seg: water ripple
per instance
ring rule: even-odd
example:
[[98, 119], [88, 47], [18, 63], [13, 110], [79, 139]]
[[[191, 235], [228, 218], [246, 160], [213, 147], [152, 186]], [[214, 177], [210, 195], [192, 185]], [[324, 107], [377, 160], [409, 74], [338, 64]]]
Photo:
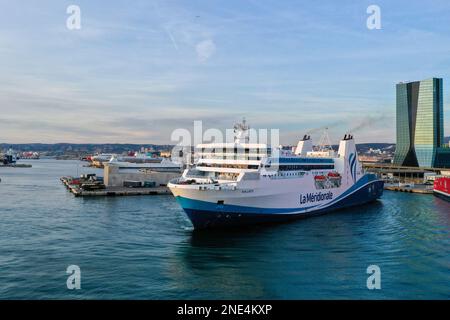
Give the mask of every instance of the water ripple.
[[[450, 298], [450, 204], [432, 196], [387, 192], [379, 202], [318, 217], [282, 224], [224, 231], [202, 232], [195, 231], [173, 198], [166, 196], [99, 198], [86, 199], [75, 198], [66, 191], [58, 180], [61, 176], [88, 172], [92, 169], [81, 168], [79, 162], [67, 161], [40, 160], [30, 169], [0, 169], [0, 193], [2, 198], [0, 228], [0, 299], [7, 299], [203, 299], [207, 298], [228, 299], [319, 299], [332, 298], [369, 299], [390, 298], [395, 299]], [[366, 289], [366, 267], [372, 264], [380, 265], [382, 273], [382, 290], [374, 292]], [[66, 267], [71, 264], [78, 264], [82, 271], [82, 291], [71, 291], [66, 288]]]

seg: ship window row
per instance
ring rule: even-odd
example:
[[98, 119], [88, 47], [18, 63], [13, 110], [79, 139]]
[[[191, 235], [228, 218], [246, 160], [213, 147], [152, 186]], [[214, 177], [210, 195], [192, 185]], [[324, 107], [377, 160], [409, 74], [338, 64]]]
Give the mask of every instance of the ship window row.
[[273, 175], [262, 175], [263, 177], [267, 177], [271, 179], [283, 179], [296, 178], [305, 176], [306, 173], [304, 172], [278, 172], [277, 174]]
[[259, 167], [259, 165], [246, 165], [228, 164], [213, 164], [201, 163], [196, 166], [199, 168], [205, 167], [208, 168], [222, 168], [241, 169], [258, 169]]
[[[297, 171], [297, 170], [301, 171], [320, 170], [334, 169], [334, 165], [280, 165], [278, 170], [281, 171]], [[267, 168], [271, 168], [270, 164], [265, 166]]]
[[259, 154], [270, 155], [271, 153], [271, 149], [269, 148], [241, 148], [235, 147], [233, 148], [202, 148], [198, 150], [202, 152], [203, 153], [228, 153], [226, 152], [235, 153], [240, 153], [244, 154], [254, 153]]
[[302, 163], [300, 164], [309, 163], [326, 163], [330, 164], [334, 163], [332, 159], [322, 158], [313, 158], [309, 157], [303, 158], [293, 157], [291, 158], [280, 158], [279, 161], [280, 163], [285, 164], [297, 164]]
[[201, 155], [201, 158], [204, 159], [227, 160], [254, 160], [258, 161], [262, 160], [262, 157], [258, 156], [247, 156], [236, 154], [228, 154], [226, 155], [211, 155], [213, 156], [207, 155]]

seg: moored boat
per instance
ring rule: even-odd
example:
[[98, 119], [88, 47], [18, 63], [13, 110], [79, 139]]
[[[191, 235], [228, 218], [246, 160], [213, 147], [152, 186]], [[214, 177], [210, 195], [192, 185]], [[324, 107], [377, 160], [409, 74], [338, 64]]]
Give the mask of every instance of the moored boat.
[[435, 178], [433, 190], [434, 195], [438, 196], [448, 201], [450, 201], [450, 176], [445, 176], [443, 177]]
[[152, 162], [142, 162], [140, 163], [136, 162], [132, 162], [122, 161], [114, 156], [107, 163], [112, 166], [116, 166], [122, 169], [144, 169], [153, 171], [164, 172], [181, 172], [183, 168], [182, 164], [178, 163], [166, 158], [152, 158], [155, 160]]

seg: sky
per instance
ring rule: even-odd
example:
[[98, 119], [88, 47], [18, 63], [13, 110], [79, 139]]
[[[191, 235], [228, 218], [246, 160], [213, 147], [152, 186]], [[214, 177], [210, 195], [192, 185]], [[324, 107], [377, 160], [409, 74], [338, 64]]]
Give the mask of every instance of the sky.
[[[244, 117], [253, 128], [279, 129], [281, 143], [292, 144], [309, 131], [316, 139], [327, 126], [333, 143], [346, 132], [352, 131], [357, 142], [395, 142], [395, 83], [437, 77], [444, 78], [445, 135], [450, 135], [450, 6], [449, 0], [411, 1], [328, 1], [208, 0], [170, 1], [162, 0], [128, 1], [72, 0], [12, 1], [0, 0], [0, 142], [9, 143], [171, 143], [171, 133], [178, 128], [192, 129], [194, 120], [202, 120], [204, 128], [227, 129]], [[70, 15], [66, 11], [69, 5], [78, 5], [81, 10], [81, 29], [67, 29], [66, 22]], [[367, 29], [368, 5], [378, 5], [381, 11], [381, 29]]]

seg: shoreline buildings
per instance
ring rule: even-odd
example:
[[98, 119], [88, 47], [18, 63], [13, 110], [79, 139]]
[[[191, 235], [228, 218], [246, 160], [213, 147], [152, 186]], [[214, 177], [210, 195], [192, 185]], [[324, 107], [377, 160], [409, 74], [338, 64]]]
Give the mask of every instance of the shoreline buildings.
[[398, 83], [396, 87], [396, 117], [397, 139], [396, 151], [394, 157], [394, 164], [402, 166], [433, 168], [450, 168], [450, 148], [444, 144], [443, 101], [443, 82], [442, 78], [432, 78], [426, 80], [401, 83]]

